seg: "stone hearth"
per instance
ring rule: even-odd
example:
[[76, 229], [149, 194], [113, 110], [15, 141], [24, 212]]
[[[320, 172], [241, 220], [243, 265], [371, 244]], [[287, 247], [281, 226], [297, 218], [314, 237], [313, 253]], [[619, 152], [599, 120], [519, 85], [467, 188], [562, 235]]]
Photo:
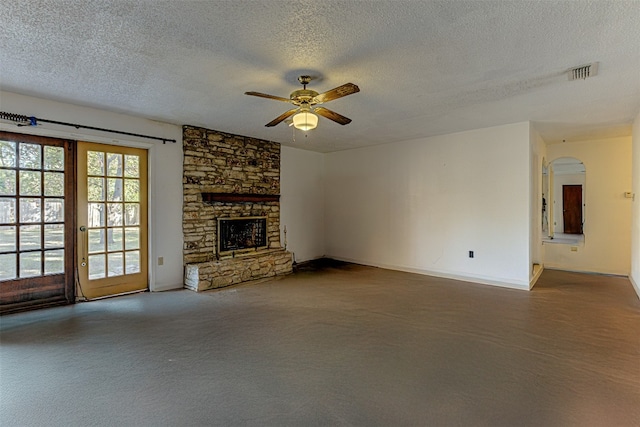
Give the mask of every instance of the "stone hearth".
[[185, 288], [197, 291], [204, 291], [259, 279], [292, 273], [292, 254], [282, 249], [277, 249], [253, 254], [243, 254], [234, 258], [200, 263], [188, 264], [185, 270]]
[[[185, 287], [198, 291], [212, 289], [267, 277], [292, 273], [292, 255], [280, 246], [280, 144], [184, 125], [183, 132], [184, 167], [183, 178], [183, 228], [184, 240], [183, 257], [185, 269]], [[243, 217], [267, 217], [267, 243], [265, 247], [239, 253], [217, 253], [217, 222], [219, 218], [238, 218]]]

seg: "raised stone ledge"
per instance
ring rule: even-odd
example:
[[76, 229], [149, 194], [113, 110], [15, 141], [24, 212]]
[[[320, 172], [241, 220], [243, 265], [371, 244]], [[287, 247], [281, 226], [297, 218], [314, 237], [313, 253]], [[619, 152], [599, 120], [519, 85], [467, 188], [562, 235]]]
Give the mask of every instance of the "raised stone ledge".
[[230, 203], [242, 203], [265, 202], [278, 202], [280, 197], [279, 195], [265, 194], [248, 194], [218, 193], [202, 192], [202, 201], [211, 203], [215, 202]]
[[292, 254], [284, 249], [271, 249], [259, 252], [239, 255], [232, 257], [207, 262], [187, 264], [185, 268], [185, 276], [184, 287], [199, 292], [233, 285], [248, 281], [288, 274], [292, 273]]

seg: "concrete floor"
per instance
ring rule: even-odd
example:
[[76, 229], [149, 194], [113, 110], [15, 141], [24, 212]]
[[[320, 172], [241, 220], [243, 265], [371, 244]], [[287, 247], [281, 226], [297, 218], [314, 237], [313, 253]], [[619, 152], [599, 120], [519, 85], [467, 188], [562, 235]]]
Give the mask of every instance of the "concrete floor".
[[546, 271], [531, 293], [360, 266], [341, 264], [303, 271], [282, 279], [199, 294], [183, 291], [134, 295], [7, 316], [0, 319], [0, 425], [7, 426], [189, 426], [212, 425], [308, 426], [317, 425], [407, 426], [640, 426], [640, 302], [626, 278]]

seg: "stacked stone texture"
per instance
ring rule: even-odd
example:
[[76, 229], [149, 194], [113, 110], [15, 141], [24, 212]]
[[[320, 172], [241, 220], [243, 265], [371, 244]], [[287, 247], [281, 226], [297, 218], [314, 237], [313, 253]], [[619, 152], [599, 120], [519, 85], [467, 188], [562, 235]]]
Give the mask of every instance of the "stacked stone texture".
[[283, 250], [278, 250], [252, 256], [247, 254], [236, 258], [187, 265], [185, 271], [185, 288], [197, 291], [203, 291], [275, 276], [289, 274], [292, 270], [292, 260], [291, 253]]
[[[199, 275], [201, 281], [225, 285], [238, 283], [237, 278], [255, 279], [256, 274], [250, 274], [245, 270], [256, 271], [254, 261], [249, 261], [250, 257], [244, 256], [231, 262], [227, 258], [216, 255], [217, 229], [217, 219], [231, 217], [266, 216], [268, 249], [252, 256], [263, 259], [256, 262], [264, 264], [260, 269], [265, 277], [281, 274], [284, 269], [281, 258], [284, 252], [280, 247], [280, 202], [239, 203], [203, 202], [202, 193], [214, 193], [280, 195], [280, 144], [191, 126], [184, 126], [183, 131], [184, 162], [183, 167], [183, 226], [184, 242], [183, 255], [184, 265], [217, 262], [219, 267], [208, 265]], [[278, 274], [275, 267], [267, 272], [264, 265], [278, 266]], [[211, 272], [204, 280], [203, 271]], [[291, 261], [287, 271], [291, 271]], [[290, 253], [284, 253], [291, 259]], [[234, 271], [228, 270], [233, 265]]]

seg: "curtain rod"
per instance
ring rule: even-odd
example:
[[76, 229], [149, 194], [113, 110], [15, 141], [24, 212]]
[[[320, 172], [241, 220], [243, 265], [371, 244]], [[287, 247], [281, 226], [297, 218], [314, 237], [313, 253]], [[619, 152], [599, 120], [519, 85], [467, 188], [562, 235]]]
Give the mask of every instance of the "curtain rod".
[[17, 122], [17, 126], [37, 126], [39, 122], [49, 123], [66, 126], [75, 127], [77, 130], [81, 128], [106, 132], [143, 138], [161, 141], [165, 144], [169, 142], [177, 143], [175, 139], [164, 138], [146, 135], [115, 130], [77, 124], [57, 121], [39, 118], [33, 116], [29, 117], [25, 115], [13, 114], [15, 113], [0, 112], [0, 119]]

